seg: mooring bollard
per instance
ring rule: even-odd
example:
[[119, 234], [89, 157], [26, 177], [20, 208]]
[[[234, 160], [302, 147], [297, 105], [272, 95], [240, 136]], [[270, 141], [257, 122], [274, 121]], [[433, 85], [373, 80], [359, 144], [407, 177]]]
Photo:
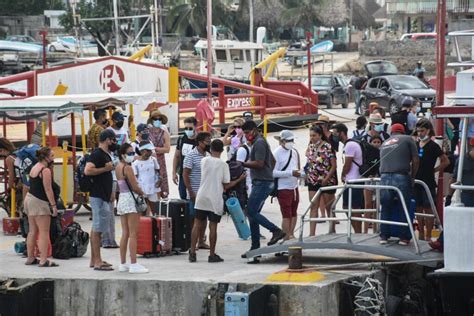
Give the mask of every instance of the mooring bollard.
[[302, 247], [289, 247], [288, 250], [288, 268], [292, 270], [299, 270], [303, 268], [302, 259]]

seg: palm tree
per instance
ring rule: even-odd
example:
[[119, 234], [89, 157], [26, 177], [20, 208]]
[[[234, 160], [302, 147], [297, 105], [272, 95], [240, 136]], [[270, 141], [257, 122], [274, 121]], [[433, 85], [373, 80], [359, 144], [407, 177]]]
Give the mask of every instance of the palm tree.
[[[174, 5], [171, 9], [169, 13], [168, 27], [171, 31], [176, 33], [185, 34], [190, 27], [195, 35], [201, 35], [206, 33], [207, 7], [207, 0], [190, 0], [176, 5]], [[228, 19], [228, 14], [227, 1], [218, 0], [214, 0], [212, 4], [213, 14], [213, 24], [218, 25]]]
[[302, 27], [306, 29], [310, 29], [316, 24], [321, 22], [321, 14], [320, 10], [323, 0], [285, 0], [284, 4], [287, 9], [283, 11], [280, 17], [281, 23], [285, 26], [293, 27], [298, 26]]

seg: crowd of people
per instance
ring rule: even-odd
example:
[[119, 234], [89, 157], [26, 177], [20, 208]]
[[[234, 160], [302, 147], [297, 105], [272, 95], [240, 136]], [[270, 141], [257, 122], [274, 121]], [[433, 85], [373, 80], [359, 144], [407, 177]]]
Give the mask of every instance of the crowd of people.
[[[435, 142], [433, 125], [429, 119], [417, 117], [414, 123], [410, 120], [410, 113], [416, 116], [417, 106], [406, 102], [390, 124], [385, 120], [385, 110], [375, 105], [369, 117], [361, 116], [356, 119], [356, 129], [350, 132], [344, 123], [332, 124], [327, 116], [322, 115], [309, 127], [308, 134], [306, 150], [301, 153], [295, 147], [295, 134], [289, 130], [283, 130], [275, 137], [280, 145], [272, 149], [253, 120], [239, 118], [231, 123], [225, 136], [212, 139], [211, 133], [198, 131], [197, 122], [193, 116], [184, 120], [184, 134], [178, 139], [171, 169], [171, 179], [178, 188], [180, 198], [188, 201], [193, 222], [191, 247], [188, 259], [191, 263], [197, 261], [196, 249], [210, 249], [208, 262], [215, 263], [225, 261], [216, 253], [217, 227], [225, 210], [223, 195], [226, 191], [234, 190], [249, 221], [251, 236], [250, 250], [260, 249], [263, 238], [260, 232], [260, 226], [272, 233], [268, 245], [294, 238], [300, 199], [299, 187], [304, 183], [308, 190], [307, 198], [311, 203], [310, 217], [334, 217], [332, 210], [337, 184], [366, 179], [366, 184], [376, 184], [370, 178], [381, 177], [380, 184], [394, 186], [401, 190], [406, 206], [414, 197], [418, 213], [432, 214], [430, 201], [424, 189], [414, 184], [415, 179], [425, 182], [430, 190], [429, 194], [435, 201], [437, 185], [434, 174], [454, 164], [449, 147], [441, 147]], [[137, 236], [141, 213], [137, 208], [137, 198], [145, 199], [146, 215], [152, 215], [152, 204], [169, 196], [168, 172], [164, 156], [170, 152], [170, 135], [166, 127], [167, 117], [157, 110], [151, 112], [147, 123], [137, 125], [137, 139], [131, 143], [124, 115], [115, 111], [108, 120], [106, 110], [99, 109], [94, 112], [95, 122], [88, 132], [88, 145], [92, 149], [83, 173], [90, 179], [90, 205], [92, 209], [91, 248], [90, 267], [98, 271], [113, 271], [113, 265], [102, 259], [101, 248], [120, 248], [119, 272], [146, 273], [149, 269], [137, 263]], [[59, 188], [50, 175], [55, 154], [47, 146], [37, 151], [38, 161], [29, 172], [30, 181], [24, 200], [24, 211], [28, 218], [30, 229], [27, 242], [28, 256], [26, 264], [53, 267], [58, 265], [46, 258], [51, 215], [56, 217]], [[374, 188], [354, 188], [343, 192], [343, 209], [366, 210], [364, 217], [373, 219], [375, 203]], [[400, 212], [401, 202], [395, 191], [381, 190], [381, 220], [394, 220]], [[397, 237], [399, 245], [408, 245], [412, 237], [407, 226], [394, 231], [390, 225], [382, 224], [380, 228], [380, 243], [385, 245], [391, 237]], [[281, 224], [275, 224], [266, 217], [264, 206], [270, 196], [278, 201], [282, 218]], [[434, 219], [427, 217], [418, 217], [419, 239], [431, 240]], [[7, 139], [0, 139], [0, 154], [7, 158], [7, 170], [15, 163], [15, 148]], [[464, 179], [469, 182], [473, 180], [474, 142], [471, 138]], [[231, 180], [229, 166], [222, 157], [227, 146], [227, 161], [239, 162], [245, 171]], [[366, 233], [375, 228], [375, 224], [351, 221], [354, 233]], [[122, 233], [120, 243], [116, 242], [114, 208], [120, 217]], [[41, 257], [37, 259], [33, 252], [38, 237]], [[309, 236], [316, 235], [317, 222], [311, 222]], [[463, 203], [473, 206], [472, 196], [463, 196]], [[11, 187], [17, 187], [16, 177], [12, 176], [8, 179]], [[338, 164], [337, 151], [342, 151], [343, 162]], [[333, 232], [338, 222], [331, 219], [330, 226]], [[209, 245], [207, 241], [206, 229], [209, 224]], [[433, 248], [439, 248], [438, 244], [432, 242]], [[322, 193], [314, 199], [320, 189]], [[452, 195], [449, 191], [447, 202]]]

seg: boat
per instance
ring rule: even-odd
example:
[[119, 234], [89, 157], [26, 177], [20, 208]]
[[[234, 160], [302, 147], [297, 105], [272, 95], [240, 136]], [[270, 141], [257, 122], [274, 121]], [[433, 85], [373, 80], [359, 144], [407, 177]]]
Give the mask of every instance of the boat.
[[[288, 51], [287, 55], [287, 59], [286, 59], [288, 63], [297, 66], [305, 65], [308, 63], [307, 58], [307, 50], [292, 50]], [[330, 40], [326, 40], [313, 45], [310, 49], [311, 55], [315, 55], [333, 52], [332, 51], [334, 47], [334, 43]], [[314, 59], [313, 62], [319, 61], [319, 59]]]
[[[250, 83], [250, 73], [255, 66], [268, 57], [267, 51], [263, 44], [266, 31], [265, 27], [259, 27], [257, 30], [257, 39], [256, 43], [245, 41], [240, 41], [234, 37], [231, 39], [217, 39], [216, 27], [213, 27], [212, 52], [213, 66], [212, 64], [213, 75], [221, 78], [248, 84]], [[200, 75], [207, 75], [207, 40], [199, 40], [194, 47], [200, 57]], [[196, 80], [188, 79], [190, 88], [195, 89], [207, 88], [207, 83]], [[235, 89], [226, 87], [225, 94], [234, 94], [239, 92], [239, 89]], [[193, 97], [200, 98], [204, 94], [193, 94]]]
[[20, 52], [33, 53], [37, 53], [41, 54], [42, 50], [42, 46], [35, 44], [12, 41], [10, 41], [0, 40], [0, 51], [11, 51]]

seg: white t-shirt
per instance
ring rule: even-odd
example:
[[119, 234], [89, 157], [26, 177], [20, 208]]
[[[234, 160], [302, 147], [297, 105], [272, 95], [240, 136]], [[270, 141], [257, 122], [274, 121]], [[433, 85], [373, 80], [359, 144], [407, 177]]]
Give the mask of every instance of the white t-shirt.
[[142, 190], [147, 195], [156, 194], [154, 193], [160, 192], [160, 188], [155, 187], [158, 180], [159, 171], [160, 167], [158, 162], [156, 158], [151, 157], [147, 160], [135, 160], [132, 164], [133, 169], [139, 185]]
[[[346, 180], [351, 180], [358, 179], [361, 177], [359, 171], [359, 166], [362, 165], [363, 161], [363, 157], [361, 147], [359, 144], [353, 141], [350, 141], [345, 144], [344, 150], [344, 154], [346, 158], [348, 157], [352, 157], [353, 161], [350, 169], [346, 176]], [[356, 163], [353, 162], [355, 161]], [[355, 164], [357, 163], [358, 165]]]
[[196, 196], [195, 209], [206, 211], [210, 211], [221, 216], [224, 211], [224, 203], [223, 196], [224, 188], [223, 184], [230, 183], [230, 171], [227, 163], [218, 158], [209, 156], [202, 159], [201, 164], [201, 180], [200, 187]]
[[[243, 162], [245, 162], [250, 159], [250, 155], [251, 147], [247, 145], [246, 145], [239, 147], [237, 152], [236, 161]], [[249, 197], [251, 192], [252, 186], [252, 182], [250, 174], [250, 170], [249, 168], [245, 168], [246, 176], [246, 180], [247, 194]], [[244, 146], [247, 146], [248, 152], [246, 149]]]
[[[283, 146], [278, 146], [273, 153], [276, 163], [273, 172], [273, 176], [278, 179], [278, 190], [292, 190], [298, 187], [298, 178], [293, 176], [293, 170], [299, 170], [299, 156], [296, 149], [288, 150], [282, 147]], [[286, 169], [283, 172], [282, 170], [288, 162], [290, 158], [290, 152], [291, 154], [291, 159]]]
[[107, 129], [111, 130], [115, 133], [117, 142], [117, 146], [121, 146], [122, 144], [127, 143], [129, 142], [128, 127], [124, 126], [121, 129], [117, 130], [110, 126]]

